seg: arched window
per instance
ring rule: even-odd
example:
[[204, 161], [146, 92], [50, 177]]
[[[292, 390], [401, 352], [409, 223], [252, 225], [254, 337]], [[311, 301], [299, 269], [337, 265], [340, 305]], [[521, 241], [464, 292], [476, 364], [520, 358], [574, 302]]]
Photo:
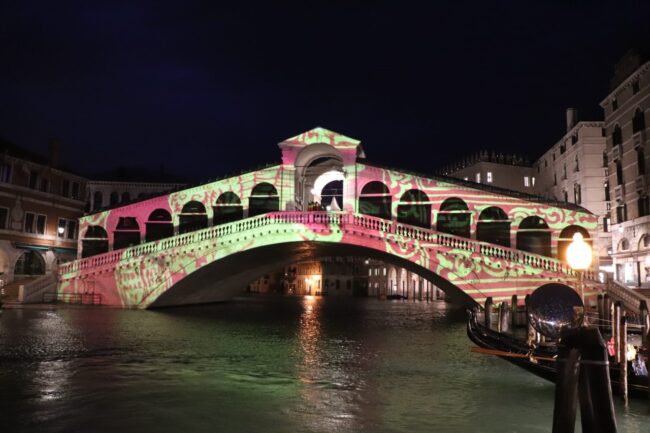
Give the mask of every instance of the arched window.
[[612, 133], [612, 142], [614, 146], [618, 145], [622, 145], [623, 140], [621, 128], [617, 125], [616, 125]]
[[550, 257], [551, 257], [551, 232], [543, 218], [536, 216], [530, 216], [523, 219], [520, 223], [516, 238], [517, 240], [517, 248], [521, 250]]
[[140, 244], [140, 230], [139, 225], [135, 217], [120, 217], [114, 233], [113, 249], [116, 250]]
[[89, 226], [86, 231], [82, 241], [82, 258], [88, 257], [108, 252], [108, 236], [106, 231], [103, 227], [97, 226]]
[[420, 190], [413, 189], [405, 192], [400, 199], [397, 209], [397, 220], [402, 223], [422, 227], [427, 229], [431, 227], [431, 205], [428, 196]]
[[389, 189], [384, 183], [377, 181], [371, 181], [362, 188], [359, 198], [359, 211], [360, 213], [386, 219], [391, 219], [391, 206], [392, 200]]
[[249, 199], [249, 217], [250, 217], [271, 212], [275, 212], [279, 210], [279, 197], [276, 189], [272, 184], [265, 182], [256, 185], [252, 190]]
[[588, 231], [582, 227], [575, 225], [571, 225], [564, 228], [560, 233], [558, 241], [558, 259], [565, 261], [567, 261], [566, 252], [568, 247], [572, 241], [574, 234], [579, 232], [583, 237], [584, 241], [591, 245], [593, 244]]
[[118, 191], [113, 191], [111, 194], [109, 203], [107, 204], [110, 206], [114, 206], [120, 202], [120, 195], [116, 192]]
[[208, 220], [204, 204], [197, 201], [190, 201], [184, 205], [179, 216], [179, 234], [182, 234], [207, 228], [208, 224]]
[[471, 214], [466, 203], [460, 198], [453, 197], [445, 200], [441, 205], [438, 213], [436, 226], [438, 231], [468, 238], [470, 237], [470, 226]]
[[96, 211], [100, 210], [103, 206], [103, 195], [101, 191], [96, 191], [93, 196], [93, 210]]
[[645, 168], [645, 153], [642, 145], [636, 149], [637, 155], [637, 160], [638, 174], [640, 175], [644, 175], [646, 171]]
[[146, 242], [150, 242], [174, 236], [173, 222], [171, 214], [166, 209], [156, 209], [150, 214], [146, 223], [146, 232], [145, 236]]
[[477, 240], [491, 243], [501, 245], [506, 247], [510, 247], [510, 222], [506, 213], [500, 207], [488, 207], [481, 212], [477, 224], [477, 232], [476, 234]]
[[629, 250], [629, 243], [628, 239], [624, 238], [620, 240], [618, 247], [618, 251], [625, 251]]
[[221, 194], [217, 199], [215, 206], [213, 206], [213, 225], [218, 225], [239, 220], [243, 218], [243, 208], [239, 196], [232, 192], [228, 191]]
[[335, 180], [326, 184], [322, 189], [320, 194], [321, 198], [321, 204], [325, 209], [334, 211], [342, 209], [343, 203], [343, 180]]
[[41, 254], [36, 251], [29, 250], [22, 253], [15, 264], [14, 271], [14, 275], [45, 275], [45, 262]]
[[127, 191], [126, 191], [122, 193], [121, 199], [121, 203], [127, 203], [131, 201], [130, 193]]
[[645, 119], [644, 112], [639, 108], [635, 109], [635, 114], [633, 118], [633, 133], [639, 132], [645, 130]]

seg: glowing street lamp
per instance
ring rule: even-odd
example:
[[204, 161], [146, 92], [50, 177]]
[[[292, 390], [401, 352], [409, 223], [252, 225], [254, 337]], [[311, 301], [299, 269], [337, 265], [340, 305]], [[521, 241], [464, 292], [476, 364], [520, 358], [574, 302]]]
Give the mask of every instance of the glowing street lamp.
[[583, 278], [584, 271], [590, 267], [592, 260], [592, 248], [585, 242], [581, 233], [577, 232], [573, 235], [573, 239], [567, 250], [567, 259], [570, 267], [574, 270], [578, 272], [578, 292], [584, 303], [583, 284]]

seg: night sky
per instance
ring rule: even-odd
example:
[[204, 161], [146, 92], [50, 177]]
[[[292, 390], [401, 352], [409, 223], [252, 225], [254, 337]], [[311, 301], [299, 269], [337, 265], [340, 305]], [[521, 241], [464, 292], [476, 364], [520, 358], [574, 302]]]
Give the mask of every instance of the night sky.
[[370, 162], [431, 173], [443, 164], [480, 149], [515, 152], [535, 158], [565, 134], [565, 107], [577, 106], [581, 120], [602, 119], [599, 103], [607, 94], [615, 62], [632, 46], [650, 46], [650, 1], [522, 1], [430, 2], [328, 1], [244, 3], [237, 7], [218, 6], [218, 2], [173, 1], [129, 2], [114, 1], [42, 2], [0, 0], [0, 136], [30, 150], [46, 153], [49, 138], [61, 140], [63, 163], [85, 174], [100, 173], [119, 166], [158, 168], [198, 181], [281, 160], [276, 143], [318, 125], [361, 140]]

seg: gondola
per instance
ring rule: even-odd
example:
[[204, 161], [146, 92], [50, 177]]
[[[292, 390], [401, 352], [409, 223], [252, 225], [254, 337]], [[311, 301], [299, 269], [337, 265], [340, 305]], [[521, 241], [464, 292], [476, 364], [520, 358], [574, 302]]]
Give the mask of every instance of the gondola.
[[[498, 332], [488, 328], [479, 322], [477, 311], [472, 309], [469, 313], [467, 328], [467, 333], [470, 340], [479, 347], [491, 351], [501, 358], [542, 378], [554, 383], [557, 377], [555, 361], [551, 361], [557, 356], [557, 346], [553, 343], [540, 345], [532, 350], [526, 342], [513, 336]], [[648, 376], [637, 376], [628, 362], [628, 385], [629, 395], [635, 397], [648, 398]], [[610, 358], [610, 376], [613, 394], [620, 394], [620, 370], [618, 365]], [[497, 355], [504, 352], [503, 356]]]

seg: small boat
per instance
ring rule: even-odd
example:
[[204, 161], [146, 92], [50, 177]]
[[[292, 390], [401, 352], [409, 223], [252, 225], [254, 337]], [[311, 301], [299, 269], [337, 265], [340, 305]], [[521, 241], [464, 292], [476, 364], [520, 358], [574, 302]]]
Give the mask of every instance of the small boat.
[[[557, 354], [557, 345], [553, 342], [540, 345], [532, 349], [528, 346], [527, 342], [512, 336], [488, 328], [479, 322], [477, 311], [473, 310], [469, 312], [467, 331], [469, 339], [481, 349], [475, 352], [495, 355], [546, 380], [555, 383], [557, 375], [555, 358]], [[648, 375], [636, 375], [630, 363], [628, 363], [628, 387], [629, 395], [635, 397], [648, 397]], [[610, 357], [610, 376], [613, 394], [620, 394], [620, 368]]]

